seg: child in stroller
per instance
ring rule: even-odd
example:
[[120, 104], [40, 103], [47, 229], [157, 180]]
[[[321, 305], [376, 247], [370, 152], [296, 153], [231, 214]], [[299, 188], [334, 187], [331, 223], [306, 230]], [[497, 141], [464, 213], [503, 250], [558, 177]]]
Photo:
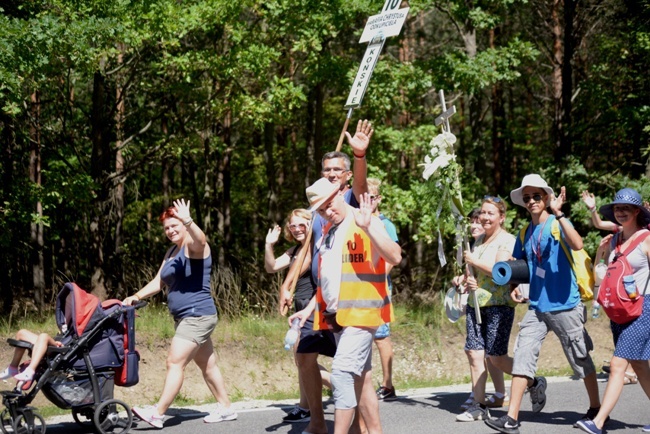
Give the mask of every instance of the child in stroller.
[[29, 382], [34, 379], [35, 370], [47, 353], [48, 346], [60, 347], [64, 346], [61, 342], [54, 339], [46, 333], [37, 334], [25, 329], [20, 329], [16, 335], [16, 340], [26, 342], [32, 345], [32, 357], [27, 366], [21, 373], [19, 369], [20, 362], [26, 350], [24, 347], [15, 347], [14, 351], [14, 355], [10, 364], [0, 375], [0, 379], [4, 380], [13, 377], [20, 382]]
[[[99, 433], [127, 433], [132, 425], [132, 413], [130, 407], [123, 402], [113, 398], [114, 385], [130, 386], [137, 383], [137, 352], [135, 348], [134, 311], [147, 303], [132, 307], [124, 305], [118, 300], [109, 300], [100, 304], [98, 298], [86, 292], [73, 283], [66, 283], [57, 297], [55, 315], [61, 333], [56, 340], [46, 334], [36, 335], [36, 342], [8, 339], [9, 344], [16, 347], [13, 362], [18, 363], [25, 351], [31, 351], [34, 359], [42, 359], [33, 363], [33, 376], [26, 388], [22, 376], [15, 390], [1, 392], [5, 408], [0, 414], [0, 427], [3, 432], [29, 434], [45, 432], [45, 420], [29, 405], [41, 389], [45, 397], [60, 408], [72, 410], [73, 417], [77, 423], [85, 427], [92, 427]], [[45, 351], [40, 354], [38, 346], [44, 343]], [[46, 345], [54, 341], [54, 345]]]
[[15, 340], [25, 342], [31, 345], [31, 358], [24, 370], [20, 372], [19, 367], [24, 353], [28, 350], [27, 345], [15, 346], [13, 358], [9, 365], [0, 375], [0, 379], [4, 380], [14, 377], [17, 381], [25, 383], [25, 389], [29, 389], [31, 380], [33, 380], [36, 370], [40, 363], [46, 355], [49, 347], [57, 347], [59, 348], [63, 346], [61, 340], [65, 338], [71, 328], [73, 318], [72, 311], [72, 297], [67, 296], [64, 307], [64, 315], [65, 321], [61, 326], [61, 333], [54, 338], [45, 333], [38, 334], [26, 329], [22, 329], [17, 332]]

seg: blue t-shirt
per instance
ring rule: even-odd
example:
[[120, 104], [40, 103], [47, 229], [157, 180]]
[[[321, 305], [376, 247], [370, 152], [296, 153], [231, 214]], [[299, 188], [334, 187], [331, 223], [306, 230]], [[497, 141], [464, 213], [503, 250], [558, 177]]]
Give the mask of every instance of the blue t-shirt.
[[[311, 268], [313, 281], [318, 283], [318, 249], [315, 247], [318, 245], [318, 241], [322, 238], [323, 228], [328, 222], [318, 214], [315, 214], [312, 232], [313, 247]], [[359, 204], [351, 188], [344, 193], [344, 201], [355, 208], [359, 208]]]
[[174, 257], [166, 261], [161, 270], [161, 279], [169, 288], [167, 299], [169, 311], [176, 321], [186, 317], [195, 317], [212, 315], [216, 314], [216, 307], [211, 295], [210, 282], [210, 275], [212, 263], [211, 255], [204, 259], [194, 259], [186, 257], [184, 247]]
[[[571, 309], [580, 303], [580, 295], [576, 279], [570, 263], [559, 241], [554, 238], [550, 230], [556, 216], [550, 215], [545, 222], [537, 225], [530, 224], [526, 231], [524, 239], [524, 249], [522, 249], [521, 237], [517, 237], [512, 256], [517, 259], [526, 259], [528, 264], [530, 277], [530, 290], [529, 294], [530, 308], [542, 312], [562, 311]], [[560, 235], [565, 243], [564, 235], [560, 226]]]

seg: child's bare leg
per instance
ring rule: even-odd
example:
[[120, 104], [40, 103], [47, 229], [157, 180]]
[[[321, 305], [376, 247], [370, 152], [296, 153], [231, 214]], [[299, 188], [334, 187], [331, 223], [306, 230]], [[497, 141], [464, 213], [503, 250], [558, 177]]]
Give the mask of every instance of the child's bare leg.
[[36, 369], [45, 356], [49, 345], [56, 346], [57, 342], [46, 333], [37, 334], [32, 350], [32, 357], [29, 366], [21, 373], [13, 377], [20, 381], [29, 381], [33, 379]]

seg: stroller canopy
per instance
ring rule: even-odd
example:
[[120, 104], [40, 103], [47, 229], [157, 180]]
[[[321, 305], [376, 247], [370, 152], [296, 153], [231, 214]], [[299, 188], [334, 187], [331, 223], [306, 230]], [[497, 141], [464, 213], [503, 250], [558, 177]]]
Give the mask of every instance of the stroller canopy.
[[[82, 289], [74, 283], [70, 282], [64, 285], [57, 298], [55, 315], [58, 327], [64, 336], [71, 336], [73, 347], [77, 346], [76, 341], [81, 338], [88, 337], [87, 341], [84, 345], [88, 347], [92, 363], [95, 368], [118, 367], [122, 365], [124, 356], [124, 338], [123, 313], [107, 319], [116, 309], [120, 309], [121, 304], [104, 307], [100, 303], [98, 298]], [[70, 362], [76, 369], [84, 369], [85, 365], [80, 349], [73, 348], [74, 356], [70, 358]]]
[[104, 316], [102, 311], [98, 310], [99, 300], [96, 296], [85, 291], [79, 287], [74, 283], [69, 282], [64, 285], [57, 298], [56, 305], [56, 316], [57, 324], [61, 332], [65, 333], [67, 328], [73, 327], [75, 336], [81, 337], [87, 328], [91, 328]]

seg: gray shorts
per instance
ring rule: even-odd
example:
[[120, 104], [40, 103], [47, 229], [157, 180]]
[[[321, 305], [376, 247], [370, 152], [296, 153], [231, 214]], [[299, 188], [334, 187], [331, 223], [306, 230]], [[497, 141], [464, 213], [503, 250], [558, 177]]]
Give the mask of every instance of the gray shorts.
[[575, 308], [563, 311], [541, 313], [534, 310], [528, 310], [520, 324], [520, 330], [515, 344], [512, 374], [530, 378], [534, 378], [537, 368], [537, 363], [541, 346], [549, 330], [554, 332], [560, 341], [566, 357], [575, 375], [580, 378], [584, 378], [595, 371], [595, 367], [589, 353], [593, 348], [593, 343], [584, 326], [586, 319], [586, 307], [580, 302]]
[[175, 321], [175, 337], [194, 342], [200, 346], [204, 343], [209, 340], [218, 322], [218, 314], [211, 315], [196, 317], [188, 317]]
[[333, 395], [336, 409], [348, 409], [355, 408], [358, 404], [356, 398], [354, 383], [355, 376], [359, 376], [365, 371], [370, 371], [372, 367], [372, 345], [376, 328], [344, 327], [342, 331], [335, 334], [337, 341], [337, 349], [333, 361], [331, 379], [333, 387]]
[[372, 354], [372, 344], [376, 328], [344, 327], [340, 333], [336, 333], [337, 343], [337, 348], [332, 365], [332, 370], [338, 369], [339, 370], [352, 373], [358, 376], [364, 371], [371, 370]]

